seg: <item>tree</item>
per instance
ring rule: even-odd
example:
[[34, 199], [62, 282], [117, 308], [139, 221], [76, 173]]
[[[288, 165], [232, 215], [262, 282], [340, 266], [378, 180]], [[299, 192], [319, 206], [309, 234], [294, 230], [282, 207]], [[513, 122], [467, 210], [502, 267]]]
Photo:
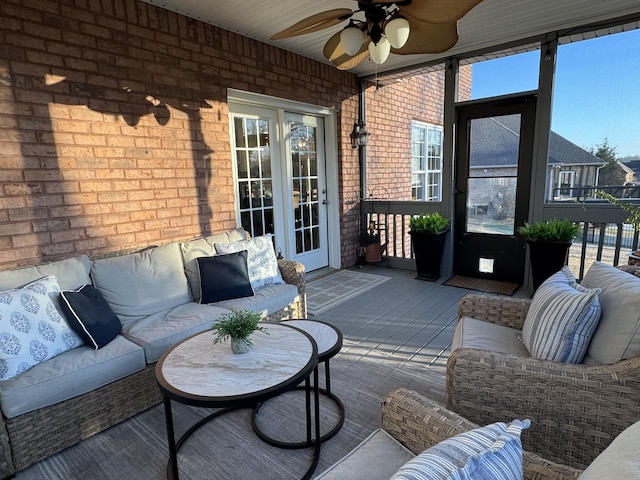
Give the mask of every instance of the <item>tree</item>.
[[590, 153], [608, 163], [600, 170], [598, 181], [598, 185], [623, 185], [625, 182], [625, 172], [618, 163], [617, 156], [616, 147], [610, 145], [606, 137], [603, 142], [590, 149]]

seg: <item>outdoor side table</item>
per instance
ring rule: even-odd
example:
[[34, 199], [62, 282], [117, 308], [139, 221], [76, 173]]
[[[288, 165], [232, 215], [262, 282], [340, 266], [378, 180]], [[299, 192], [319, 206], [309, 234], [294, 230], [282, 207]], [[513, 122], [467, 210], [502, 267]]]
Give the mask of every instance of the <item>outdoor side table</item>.
[[[280, 323], [295, 327], [309, 334], [315, 341], [318, 347], [318, 364], [325, 363], [325, 387], [318, 389], [319, 393], [334, 401], [338, 409], [338, 420], [332, 429], [320, 437], [320, 441], [323, 442], [333, 437], [341, 428], [344, 423], [345, 415], [344, 406], [340, 399], [331, 391], [331, 384], [330, 359], [336, 355], [341, 349], [343, 342], [342, 332], [336, 327], [328, 323], [314, 320], [298, 319], [280, 321]], [[255, 433], [264, 441], [281, 448], [304, 448], [309, 446], [309, 442], [284, 442], [270, 437], [259, 429], [256, 420], [261, 404], [258, 404], [252, 413], [252, 422]], [[314, 376], [315, 386], [318, 386], [318, 366]]]

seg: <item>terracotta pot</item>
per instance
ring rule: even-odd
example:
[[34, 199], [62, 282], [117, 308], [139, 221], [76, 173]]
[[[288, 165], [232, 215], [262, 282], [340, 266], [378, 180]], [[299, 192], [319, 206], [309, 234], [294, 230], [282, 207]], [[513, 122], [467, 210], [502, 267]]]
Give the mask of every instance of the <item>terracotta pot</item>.
[[371, 244], [366, 247], [365, 259], [367, 263], [374, 263], [382, 261], [382, 255], [386, 248], [386, 244], [380, 245], [382, 244]]

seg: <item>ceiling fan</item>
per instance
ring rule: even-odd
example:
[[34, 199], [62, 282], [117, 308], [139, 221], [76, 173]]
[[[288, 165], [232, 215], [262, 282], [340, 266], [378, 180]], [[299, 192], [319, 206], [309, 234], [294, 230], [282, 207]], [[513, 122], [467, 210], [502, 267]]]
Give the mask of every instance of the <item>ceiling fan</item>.
[[[325, 44], [322, 54], [339, 69], [345, 70], [355, 67], [369, 56], [376, 64], [382, 64], [388, 57], [390, 52], [401, 55], [433, 53], [440, 53], [454, 46], [458, 41], [457, 21], [483, 0], [405, 0], [392, 2], [380, 0], [358, 0], [358, 9], [332, 9], [308, 17], [272, 36], [272, 41], [319, 31], [350, 19], [349, 24], [341, 31], [333, 35]], [[364, 14], [364, 19], [355, 19], [356, 14]]]

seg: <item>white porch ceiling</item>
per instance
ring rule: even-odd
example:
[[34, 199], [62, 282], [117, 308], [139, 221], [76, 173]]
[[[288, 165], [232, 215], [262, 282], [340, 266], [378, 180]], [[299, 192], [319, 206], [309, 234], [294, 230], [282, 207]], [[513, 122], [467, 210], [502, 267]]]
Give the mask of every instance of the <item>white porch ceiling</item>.
[[[378, 73], [419, 65], [439, 59], [518, 41], [551, 32], [614, 19], [620, 17], [640, 14], [640, 1], [632, 0], [485, 0], [464, 17], [459, 23], [459, 41], [452, 49], [441, 54], [417, 55], [391, 55], [385, 63], [378, 67]], [[344, 27], [346, 23], [314, 33], [272, 42], [269, 38], [275, 33], [310, 15], [334, 8], [350, 8], [357, 11], [357, 2], [352, 0], [142, 0], [152, 4], [290, 51], [329, 64], [322, 54], [323, 46], [330, 36]], [[374, 63], [368, 59], [350, 71], [361, 76], [373, 75], [376, 70]]]

